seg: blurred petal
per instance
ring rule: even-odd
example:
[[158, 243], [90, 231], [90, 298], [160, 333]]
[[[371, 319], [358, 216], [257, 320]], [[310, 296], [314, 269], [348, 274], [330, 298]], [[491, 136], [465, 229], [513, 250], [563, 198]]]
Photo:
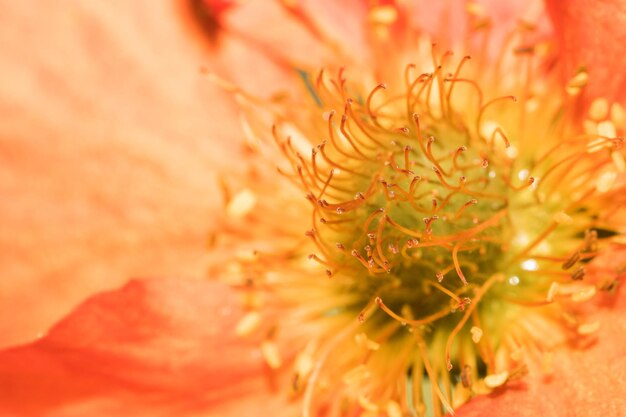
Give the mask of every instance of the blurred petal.
[[243, 3], [229, 11], [223, 18], [225, 31], [235, 38], [244, 41], [250, 49], [262, 52], [286, 69], [308, 65], [316, 68], [338, 59], [348, 52], [352, 57], [366, 54], [364, 33], [365, 13], [365, 2], [353, 0], [343, 2], [287, 0], [266, 1], [252, 0]]
[[237, 307], [237, 294], [221, 283], [182, 280], [143, 280], [132, 282], [118, 290], [92, 297], [51, 330], [49, 334], [35, 343], [0, 353], [0, 411], [2, 415], [75, 416], [79, 415], [188, 416], [203, 415], [209, 410], [223, 416], [250, 415], [246, 408], [253, 406], [258, 415], [271, 415], [262, 412], [280, 404], [285, 413], [290, 409], [281, 396], [268, 396], [267, 367], [254, 339], [245, 341], [234, 333], [235, 326], [245, 313]]
[[520, 417], [545, 415], [554, 416], [584, 415], [590, 417], [622, 417], [626, 408], [626, 349], [626, 317], [623, 312], [626, 307], [626, 292], [621, 287], [621, 294], [608, 301], [589, 321], [600, 321], [597, 342], [590, 347], [581, 349], [572, 348], [555, 352], [553, 362], [553, 371], [549, 376], [543, 375], [539, 365], [530, 366], [530, 373], [520, 381], [507, 385], [506, 389], [496, 391], [491, 395], [477, 397], [457, 411], [457, 416], [462, 417], [495, 416], [502, 415]]
[[626, 96], [626, 0], [604, 0], [600, 1], [586, 0], [547, 0], [547, 7], [553, 22], [557, 38], [560, 45], [564, 74], [566, 78], [572, 77], [578, 68], [587, 67], [590, 76], [586, 94], [591, 98], [600, 96], [625, 103]]
[[32, 339], [91, 292], [116, 286], [133, 275], [157, 274], [200, 275], [206, 263], [205, 234], [210, 225], [209, 211], [219, 203], [213, 171], [225, 160], [238, 129], [230, 99], [199, 72], [200, 65], [223, 66], [220, 60], [208, 60], [205, 39], [195, 31], [186, 10], [176, 6], [176, 2], [91, 2], [65, 1], [62, 7], [3, 1], [0, 31], [0, 73], [2, 124], [0, 128], [0, 192], [4, 198], [0, 208], [0, 262], [3, 278], [0, 284], [0, 316], [13, 318], [0, 324], [0, 346]]

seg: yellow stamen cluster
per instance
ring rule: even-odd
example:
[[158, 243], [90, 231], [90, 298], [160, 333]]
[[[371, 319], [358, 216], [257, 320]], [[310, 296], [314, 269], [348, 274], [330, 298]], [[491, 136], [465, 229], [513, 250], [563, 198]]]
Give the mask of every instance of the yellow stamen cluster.
[[[278, 170], [304, 191], [310, 210], [295, 215], [307, 241], [292, 236], [294, 244], [284, 243], [289, 234], [277, 226], [291, 218], [282, 204], [262, 217], [281, 230], [281, 250], [256, 251], [252, 257], [238, 260], [236, 272], [282, 299], [287, 322], [309, 340], [293, 359], [293, 392], [303, 397], [305, 417], [319, 404], [332, 404], [345, 412], [356, 407], [373, 415], [423, 415], [428, 407], [437, 416], [476, 395], [502, 386], [524, 375], [526, 349], [541, 351], [549, 370], [552, 356], [550, 350], [571, 333], [585, 338], [600, 326], [577, 315], [575, 305], [592, 299], [599, 290], [612, 290], [620, 268], [604, 267], [593, 260], [625, 244], [622, 207], [626, 201], [622, 176], [626, 166], [616, 120], [624, 116], [620, 107], [601, 100], [593, 103], [583, 129], [574, 129], [568, 103], [532, 90], [528, 75], [513, 78], [512, 87], [519, 94], [489, 97], [483, 90], [484, 77], [469, 72], [470, 56], [454, 61], [452, 52], [439, 53], [433, 45], [431, 71], [419, 72], [416, 65], [408, 64], [399, 78], [366, 90], [358, 75], [352, 80], [342, 68], [333, 75], [302, 73], [309, 104], [277, 114], [271, 136], [289, 167]], [[264, 197], [246, 188], [227, 204], [228, 217], [237, 221], [272, 205], [262, 206]], [[279, 369], [283, 363], [272, 331], [261, 347], [270, 368]], [[262, 320], [253, 307], [236, 329], [244, 337]], [[584, 87], [585, 72], [578, 73], [565, 92], [575, 97]], [[519, 60], [532, 60], [533, 48], [518, 49]], [[250, 132], [253, 152], [259, 152], [256, 135]]]

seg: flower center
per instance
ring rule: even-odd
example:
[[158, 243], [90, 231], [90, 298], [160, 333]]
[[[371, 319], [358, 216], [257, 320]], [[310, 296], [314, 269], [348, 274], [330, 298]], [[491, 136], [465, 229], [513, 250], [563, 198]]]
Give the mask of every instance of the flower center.
[[[271, 370], [283, 366], [276, 338], [281, 326], [308, 342], [294, 355], [292, 388], [294, 395], [302, 395], [305, 417], [316, 408], [312, 405], [330, 403], [375, 412], [386, 406], [388, 415], [423, 415], [426, 407], [438, 414], [521, 376], [526, 370], [525, 349], [539, 351], [549, 367], [549, 353], [569, 337], [588, 337], [599, 325], [588, 322], [576, 304], [592, 299], [598, 290], [612, 290], [625, 267], [601, 264], [611, 251], [624, 245], [624, 185], [619, 179], [626, 169], [616, 126], [623, 113], [601, 100], [592, 106], [583, 131], [572, 113], [568, 98], [548, 81], [532, 83], [533, 47], [516, 49], [512, 64], [503, 59], [494, 69], [472, 68], [469, 57], [454, 61], [451, 53], [438, 54], [433, 46], [432, 57], [418, 66], [411, 64], [387, 86], [368, 79], [369, 73], [346, 76], [343, 69], [331, 76], [322, 71], [315, 77], [300, 70], [306, 93], [287, 106], [278, 98], [264, 106], [227, 82], [218, 82], [241, 99], [244, 123], [250, 152], [260, 157], [246, 190], [229, 199], [226, 211], [238, 239], [235, 249], [251, 248], [226, 268], [248, 290], [247, 306], [251, 311], [236, 329], [245, 337], [262, 324], [258, 293], [269, 292], [285, 312], [267, 331], [261, 349]], [[256, 112], [259, 106], [270, 112], [275, 124], [271, 132], [285, 163], [278, 171], [303, 190], [307, 201], [300, 199], [267, 170], [267, 156], [277, 152], [262, 139], [267, 123]], [[574, 76], [564, 92], [574, 97], [585, 87], [586, 73], [582, 71]], [[502, 95], [500, 85], [517, 96]]]
[[[622, 139], [600, 133], [573, 135], [564, 139], [546, 120], [544, 130], [523, 128], [537, 104], [543, 112], [558, 114], [559, 108], [548, 100], [540, 105], [526, 91], [520, 104], [512, 95], [485, 100], [477, 81], [460, 76], [468, 56], [451, 69], [449, 52], [439, 58], [434, 52], [434, 72], [416, 73], [414, 65], [406, 66], [403, 85], [390, 88], [381, 83], [368, 92], [349, 82], [341, 69], [335, 79], [320, 72], [315, 84], [304, 78], [321, 120], [299, 132], [289, 121], [275, 125], [274, 138], [293, 167], [291, 177], [303, 188], [312, 207], [312, 227], [306, 233], [316, 251], [308, 256], [322, 265], [333, 284], [329, 296], [341, 301], [325, 314], [358, 317], [365, 339], [378, 348], [386, 342], [389, 356], [409, 346], [420, 352], [416, 360], [409, 353], [403, 360], [405, 373], [425, 373], [443, 406], [451, 410], [449, 398], [433, 381], [442, 381], [449, 395], [457, 383], [469, 388], [474, 380], [491, 389], [524, 372], [524, 365], [515, 361], [503, 373], [493, 352], [502, 347], [515, 319], [532, 307], [551, 323], [568, 311], [558, 299], [565, 293], [577, 302], [592, 298], [599, 283], [583, 281], [589, 263], [617, 232], [609, 225], [615, 212], [616, 174], [623, 166]], [[305, 157], [305, 140], [325, 138]], [[538, 341], [538, 335], [520, 332], [514, 336]], [[441, 364], [449, 373], [441, 373]]]

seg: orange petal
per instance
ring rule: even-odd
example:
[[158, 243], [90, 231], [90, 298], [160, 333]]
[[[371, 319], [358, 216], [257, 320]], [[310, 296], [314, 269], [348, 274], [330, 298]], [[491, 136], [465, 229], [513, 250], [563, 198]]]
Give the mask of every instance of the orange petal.
[[[27, 415], [131, 415], [136, 416], [175, 415], [249, 415], [250, 406], [260, 415], [276, 415], [268, 408], [280, 405], [284, 411], [289, 409], [281, 396], [268, 396], [267, 369], [257, 342], [240, 338], [233, 329], [244, 313], [238, 306], [237, 293], [220, 283], [182, 280], [144, 280], [131, 282], [119, 290], [95, 296], [85, 302], [40, 340], [26, 346], [0, 352], [0, 414], [16, 416]], [[259, 403], [258, 397], [267, 399]], [[245, 402], [246, 395], [252, 403]]]
[[223, 65], [209, 60], [204, 38], [196, 36], [187, 13], [174, 2], [154, 3], [69, 2], [61, 8], [42, 6], [33, 8], [22, 2], [2, 1], [3, 23], [0, 27], [0, 91], [0, 111], [4, 118], [0, 128], [0, 238], [0, 317], [0, 346], [28, 341], [51, 325], [88, 294], [117, 286], [131, 276], [148, 274], [198, 276], [206, 265], [205, 245], [210, 209], [220, 203], [213, 174], [235, 145], [230, 145], [238, 133], [235, 110], [227, 95], [208, 81], [198, 67]]
[[626, 102], [626, 0], [597, 1], [589, 0], [547, 0], [548, 10], [554, 25], [557, 38], [559, 42], [564, 73], [564, 77], [568, 78], [572, 76], [579, 67], [587, 67], [590, 77], [589, 83], [586, 91], [587, 98], [602, 96], [610, 100]]
[[549, 377], [543, 374], [538, 366], [530, 366], [530, 373], [520, 381], [512, 383], [488, 396], [477, 397], [457, 411], [458, 417], [513, 416], [561, 416], [582, 415], [590, 417], [623, 416], [626, 409], [626, 320], [626, 291], [621, 287], [621, 294], [601, 308], [590, 320], [600, 322], [596, 343], [585, 349], [572, 348], [555, 352], [553, 359], [553, 370]]

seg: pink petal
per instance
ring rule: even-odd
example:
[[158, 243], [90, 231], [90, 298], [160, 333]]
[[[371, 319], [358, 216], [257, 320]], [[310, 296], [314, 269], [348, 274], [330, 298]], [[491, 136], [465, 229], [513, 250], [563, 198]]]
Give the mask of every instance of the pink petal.
[[572, 77], [576, 70], [581, 67], [585, 67], [589, 70], [590, 79], [586, 93], [589, 98], [603, 96], [610, 100], [626, 101], [626, 0], [604, 0], [600, 1], [586, 0], [547, 0], [548, 10], [553, 22], [559, 43], [563, 62], [564, 78]]
[[[235, 326], [244, 314], [238, 307], [238, 295], [223, 284], [188, 280], [145, 280], [132, 282], [120, 289], [95, 296], [85, 302], [40, 340], [26, 346], [0, 352], [0, 415], [88, 415], [93, 416], [108, 415], [158, 416], [163, 415], [194, 416], [209, 410], [217, 415], [241, 415], [252, 404], [260, 415], [271, 406], [281, 406], [283, 410], [290, 410], [283, 395], [269, 396], [269, 374], [256, 340], [245, 340], [234, 333]], [[260, 396], [265, 402], [257, 402]]]
[[536, 366], [530, 366], [530, 373], [520, 381], [512, 384], [490, 395], [476, 398], [458, 410], [458, 417], [508, 416], [515, 417], [553, 416], [618, 417], [625, 415], [626, 404], [626, 317], [623, 313], [626, 309], [626, 291], [621, 287], [621, 294], [613, 297], [605, 296], [605, 303], [589, 321], [599, 320], [601, 326], [597, 336], [597, 343], [586, 349], [572, 348], [555, 352], [553, 374], [546, 378]]

